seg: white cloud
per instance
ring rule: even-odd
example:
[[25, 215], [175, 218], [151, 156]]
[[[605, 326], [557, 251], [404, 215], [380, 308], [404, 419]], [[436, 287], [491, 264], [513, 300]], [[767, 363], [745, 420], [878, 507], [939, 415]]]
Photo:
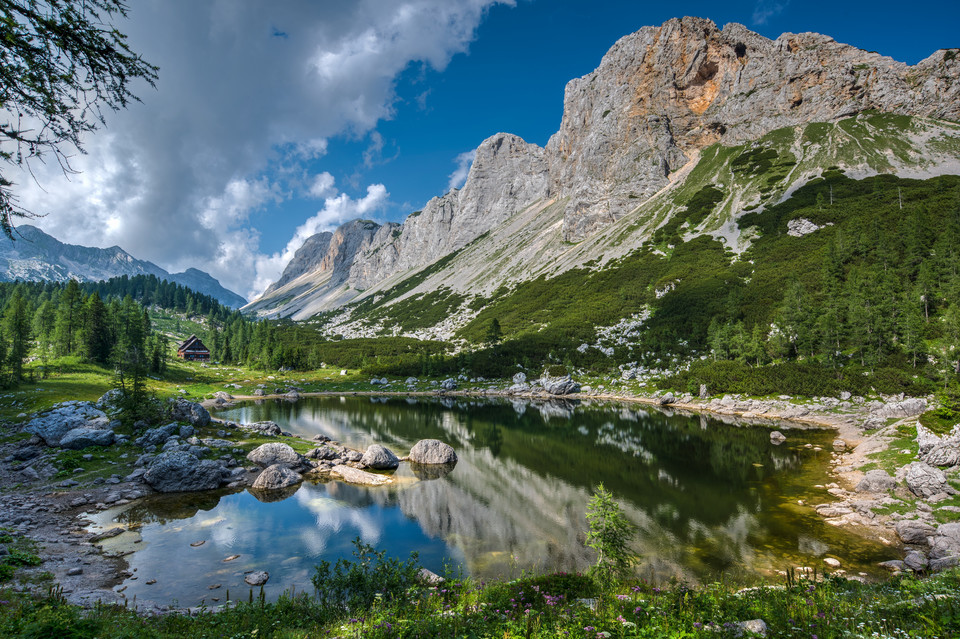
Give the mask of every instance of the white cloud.
[[[204, 4], [185, 0], [143, 0], [130, 8], [130, 21], [116, 25], [129, 35], [130, 45], [161, 70], [156, 89], [141, 87], [137, 91], [143, 101], [108, 117], [108, 127], [84, 140], [88, 154], [72, 158], [72, 166], [82, 173], [66, 179], [55, 164], [33, 166], [42, 189], [26, 175], [16, 176], [16, 193], [24, 207], [49, 214], [34, 223], [63, 241], [98, 246], [119, 245], [132, 254], [174, 271], [191, 265], [209, 271], [227, 287], [246, 294], [260, 269], [257, 264], [275, 259], [260, 250], [260, 232], [253, 225], [251, 212], [291, 197], [326, 197], [321, 215], [332, 221], [348, 214], [349, 204], [369, 201], [371, 191], [357, 200], [321, 189], [323, 182], [305, 180], [308, 169], [298, 163], [323, 159], [332, 136], [363, 136], [393, 114], [397, 76], [412, 62], [443, 70], [455, 54], [466, 50], [487, 8], [495, 3], [513, 4], [513, 0], [366, 0], [338, 3], [297, 0], [271, 4], [256, 0], [213, 0]], [[300, 228], [328, 224], [314, 216]], [[274, 174], [280, 165], [286, 174]]]
[[316, 198], [325, 198], [336, 194], [337, 191], [334, 185], [334, 177], [328, 172], [323, 172], [313, 177], [309, 190], [309, 196]]
[[789, 4], [790, 0], [758, 0], [755, 6], [752, 18], [753, 24], [758, 25], [766, 24], [769, 19], [777, 16], [785, 10]]
[[464, 184], [468, 176], [471, 167], [476, 155], [476, 149], [461, 153], [455, 158], [457, 166], [454, 172], [449, 175], [448, 190], [456, 188], [461, 188]]

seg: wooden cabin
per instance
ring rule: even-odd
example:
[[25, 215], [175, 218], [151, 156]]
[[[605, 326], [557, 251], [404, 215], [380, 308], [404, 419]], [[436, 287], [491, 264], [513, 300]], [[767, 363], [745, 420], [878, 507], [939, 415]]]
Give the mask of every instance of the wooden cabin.
[[179, 358], [192, 361], [210, 361], [210, 351], [196, 335], [192, 335], [178, 346], [177, 355]]

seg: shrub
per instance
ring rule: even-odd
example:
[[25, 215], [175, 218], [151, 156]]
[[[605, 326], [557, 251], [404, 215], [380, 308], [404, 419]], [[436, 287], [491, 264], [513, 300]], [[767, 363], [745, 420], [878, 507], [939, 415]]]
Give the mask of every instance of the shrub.
[[321, 604], [353, 613], [370, 609], [378, 599], [385, 603], [401, 604], [408, 599], [409, 590], [419, 587], [421, 566], [416, 552], [406, 561], [385, 557], [385, 551], [377, 551], [357, 538], [352, 542], [356, 548], [353, 554], [357, 561], [339, 559], [331, 572], [329, 561], [322, 561], [315, 569], [315, 573], [311, 580], [316, 589]]
[[635, 531], [634, 525], [627, 519], [609, 491], [601, 483], [596, 488], [589, 504], [586, 517], [590, 528], [586, 538], [587, 546], [596, 550], [598, 554], [597, 564], [591, 568], [591, 573], [601, 586], [611, 585], [616, 579], [623, 579], [629, 576], [637, 556], [627, 544]]

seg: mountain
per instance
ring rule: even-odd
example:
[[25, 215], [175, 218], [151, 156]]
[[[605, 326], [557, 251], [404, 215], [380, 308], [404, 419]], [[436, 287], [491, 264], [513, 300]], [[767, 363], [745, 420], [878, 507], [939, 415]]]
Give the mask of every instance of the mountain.
[[[723, 248], [734, 262], [761, 239], [757, 228], [742, 221], [775, 209], [814, 183], [853, 195], [856, 190], [845, 182], [879, 175], [921, 179], [960, 173], [960, 58], [956, 49], [939, 50], [913, 67], [815, 34], [784, 34], [772, 41], [734, 23], [720, 29], [709, 20], [682, 17], [619, 39], [593, 72], [566, 85], [561, 127], [543, 148], [501, 132], [482, 142], [464, 187], [433, 199], [399, 225], [365, 226], [362, 235], [353, 221], [327, 238], [311, 237], [276, 284], [243, 310], [255, 315], [306, 320], [323, 312], [326, 332], [348, 336], [404, 334], [428, 338], [463, 337], [518, 294], [543, 280], [555, 287], [543, 307], [554, 301], [561, 274], [602, 272], [644, 253], [650, 260], [671, 261], [680, 245], [697, 245], [697, 237]], [[648, 283], [651, 302], [623, 305], [623, 313], [643, 314], [670, 299], [682, 277]], [[789, 221], [799, 230], [811, 228], [798, 219]], [[343, 236], [332, 255], [333, 236]]]
[[191, 268], [181, 273], [171, 274], [153, 263], [136, 259], [116, 245], [105, 249], [66, 244], [30, 225], [17, 226], [17, 238], [14, 242], [6, 241], [0, 242], [0, 281], [31, 280], [65, 281], [72, 278], [81, 281], [100, 281], [119, 276], [151, 275], [188, 287], [195, 291], [213, 297], [223, 304], [236, 309], [247, 302], [239, 295], [222, 287], [219, 282], [207, 273]]

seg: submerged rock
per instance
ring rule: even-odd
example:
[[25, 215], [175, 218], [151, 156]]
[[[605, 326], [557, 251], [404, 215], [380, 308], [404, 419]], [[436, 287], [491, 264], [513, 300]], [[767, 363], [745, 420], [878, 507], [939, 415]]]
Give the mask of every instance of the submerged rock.
[[413, 447], [410, 452], [409, 461], [418, 464], [445, 464], [457, 462], [458, 458], [453, 448], [445, 443], [435, 439], [419, 440]]
[[260, 586], [266, 584], [269, 579], [269, 573], [265, 571], [255, 571], [246, 575], [244, 579], [247, 584], [253, 586]]
[[337, 465], [330, 469], [331, 474], [340, 478], [349, 483], [376, 486], [392, 482], [391, 478], [386, 476], [367, 472], [353, 467], [342, 465]]

